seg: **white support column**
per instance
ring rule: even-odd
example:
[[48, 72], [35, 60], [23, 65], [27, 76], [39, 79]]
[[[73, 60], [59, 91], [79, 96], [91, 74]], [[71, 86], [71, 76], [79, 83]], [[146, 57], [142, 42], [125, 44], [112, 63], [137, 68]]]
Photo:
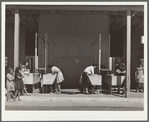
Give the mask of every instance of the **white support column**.
[[112, 57], [110, 57], [110, 33], [109, 35], [109, 70], [112, 71]]
[[99, 71], [101, 68], [101, 32], [99, 35]]
[[48, 42], [47, 37], [47, 33], [45, 33], [45, 68], [47, 68], [48, 58], [48, 45], [47, 40]]
[[38, 41], [37, 38], [38, 34], [36, 32], [35, 35], [35, 70], [38, 69], [38, 59], [37, 52], [38, 54], [37, 46], [38, 48], [37, 41]]
[[100, 24], [99, 29], [99, 71], [101, 68], [101, 15], [99, 15], [99, 26]]
[[112, 71], [112, 57], [109, 57], [109, 70]]
[[131, 74], [130, 72], [131, 68], [131, 10], [127, 10], [127, 45], [126, 49], [127, 53], [126, 52], [127, 56], [126, 54], [127, 59], [126, 66], [126, 92], [125, 96], [128, 97], [130, 96], [130, 88]]
[[15, 69], [15, 68], [19, 66], [19, 37], [20, 23], [19, 10], [20, 9], [15, 9], [15, 20], [13, 21], [15, 21], [14, 25], [15, 23], [14, 27], [15, 25], [14, 34], [14, 71]]

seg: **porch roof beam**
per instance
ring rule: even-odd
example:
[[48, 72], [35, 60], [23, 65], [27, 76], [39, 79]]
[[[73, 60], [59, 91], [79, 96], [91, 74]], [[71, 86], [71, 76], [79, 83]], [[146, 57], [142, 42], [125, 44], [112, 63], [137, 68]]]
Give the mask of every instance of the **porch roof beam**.
[[53, 6], [47, 5], [49, 6], [45, 5], [8, 5], [7, 4], [6, 9], [13, 9], [18, 8], [24, 10], [44, 10], [42, 9], [47, 10], [67, 10], [65, 11], [69, 10], [67, 11], [71, 10], [76, 11], [78, 10], [83, 11], [89, 11], [87, 10], [94, 11], [98, 11], [96, 10], [101, 11], [127, 11], [129, 9], [133, 11], [144, 11], [144, 7], [142, 6], [99, 6], [93, 5], [95, 6], [91, 6], [75, 5], [77, 6], [71, 5], [51, 5]]

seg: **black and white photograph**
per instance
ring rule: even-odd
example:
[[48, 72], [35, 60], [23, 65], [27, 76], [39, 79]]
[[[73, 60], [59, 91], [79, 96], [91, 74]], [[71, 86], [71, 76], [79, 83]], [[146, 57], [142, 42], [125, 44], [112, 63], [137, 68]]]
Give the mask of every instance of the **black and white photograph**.
[[16, 2], [1, 2], [1, 77], [2, 80], [1, 85], [1, 99], [2, 121], [45, 121], [56, 120], [60, 121], [65, 120], [109, 120], [113, 121], [122, 120], [147, 120], [148, 103], [147, 99], [148, 83], [147, 77], [148, 71], [147, 64], [148, 46], [147, 39], [148, 34], [147, 29], [147, 14], [147, 2], [92, 2], [25, 2], [24, 1]]

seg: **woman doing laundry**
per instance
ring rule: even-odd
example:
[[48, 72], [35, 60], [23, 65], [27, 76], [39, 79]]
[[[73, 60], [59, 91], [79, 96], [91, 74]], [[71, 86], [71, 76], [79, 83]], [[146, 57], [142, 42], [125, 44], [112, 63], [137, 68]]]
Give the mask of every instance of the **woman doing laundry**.
[[62, 71], [57, 67], [53, 65], [48, 65], [48, 68], [50, 68], [52, 72], [53, 76], [55, 74], [57, 74], [55, 86], [57, 95], [58, 94], [61, 94], [61, 88], [60, 83], [64, 81], [64, 77]]
[[82, 74], [82, 79], [83, 93], [85, 94], [89, 94], [88, 89], [89, 86], [88, 75], [94, 75], [94, 70], [97, 66], [98, 65], [94, 63], [90, 66], [86, 67], [83, 73]]

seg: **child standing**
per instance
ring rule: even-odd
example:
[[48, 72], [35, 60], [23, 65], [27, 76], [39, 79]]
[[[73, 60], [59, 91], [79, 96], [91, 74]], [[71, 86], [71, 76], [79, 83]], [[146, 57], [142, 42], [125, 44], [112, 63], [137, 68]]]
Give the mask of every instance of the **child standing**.
[[19, 73], [21, 73], [23, 78], [22, 78], [24, 86], [24, 89], [22, 89], [22, 94], [25, 95], [23, 94], [29, 95], [29, 94], [26, 89], [27, 89], [25, 84], [24, 83], [24, 68], [22, 64], [19, 65], [21, 66], [19, 66], [21, 70], [21, 72]]
[[24, 86], [22, 78], [23, 78], [22, 74], [21, 73], [21, 68], [19, 67], [17, 67], [15, 71], [15, 90], [16, 88], [15, 96], [15, 100], [18, 94], [18, 101], [22, 101], [20, 99], [21, 90], [24, 89]]
[[12, 96], [14, 100], [14, 96], [12, 92], [15, 91], [14, 82], [15, 78], [13, 70], [10, 68], [9, 68], [7, 72], [6, 79], [7, 79], [6, 82], [7, 95], [6, 98], [7, 96], [7, 101], [10, 101], [11, 97]]
[[141, 92], [144, 92], [144, 68], [142, 64], [140, 63], [141, 64], [137, 67], [137, 71], [135, 73], [135, 78], [137, 85], [137, 90], [135, 91], [139, 92], [139, 88]]

